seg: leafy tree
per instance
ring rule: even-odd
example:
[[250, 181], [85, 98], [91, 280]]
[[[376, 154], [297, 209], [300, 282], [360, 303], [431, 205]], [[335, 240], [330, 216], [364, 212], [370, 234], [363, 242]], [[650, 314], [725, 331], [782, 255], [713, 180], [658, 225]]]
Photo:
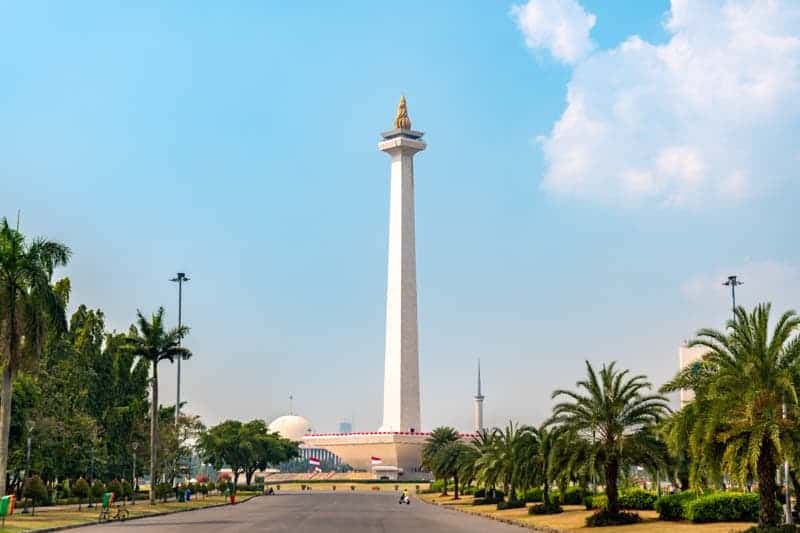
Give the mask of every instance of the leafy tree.
[[88, 482], [82, 477], [77, 479], [72, 488], [72, 494], [78, 498], [79, 504], [79, 511], [80, 511], [84, 499], [85, 499], [89, 496], [90, 488]]
[[110, 481], [107, 487], [107, 491], [114, 494], [116, 500], [119, 500], [123, 495], [123, 489], [122, 484], [118, 479], [114, 479]]
[[465, 443], [459, 440], [446, 443], [436, 454], [433, 459], [437, 471], [442, 474], [445, 480], [452, 477], [454, 481], [454, 500], [459, 499], [459, 475], [465, 459], [470, 456], [469, 448]]
[[[770, 332], [771, 304], [760, 304], [749, 313], [742, 307], [735, 308], [735, 318], [728, 321], [725, 332], [702, 328], [689, 346], [704, 346], [708, 351], [702, 361], [683, 370], [661, 390], [670, 391], [686, 388], [694, 390], [696, 408], [679, 417], [676, 423], [688, 428], [691, 458], [708, 470], [712, 469], [708, 462], [718, 460], [724, 470], [743, 485], [750, 479], [757, 478], [760, 504], [759, 523], [762, 527], [777, 526], [781, 515], [774, 504], [777, 494], [775, 471], [780, 459], [793, 457], [796, 453], [800, 348], [800, 317], [793, 311], [784, 312]], [[782, 414], [786, 404], [786, 419]]]
[[41, 352], [46, 333], [50, 329], [66, 329], [66, 324], [63, 301], [59, 297], [51, 284], [54, 269], [67, 263], [71, 252], [64, 244], [39, 238], [27, 243], [22, 233], [10, 228], [5, 217], [0, 224], [0, 341], [3, 364], [2, 389], [0, 393], [0, 494], [6, 494], [7, 471], [11, 415], [12, 385], [15, 376], [20, 369], [31, 367]]
[[422, 449], [422, 463], [423, 467], [430, 469], [436, 478], [444, 480], [442, 495], [447, 495], [447, 482], [450, 476], [450, 472], [440, 469], [439, 458], [443, 449], [450, 444], [459, 440], [459, 434], [453, 427], [437, 427], [431, 433]]
[[608, 514], [619, 517], [618, 482], [621, 467], [633, 457], [641, 458], [653, 444], [652, 433], [645, 430], [656, 424], [670, 412], [666, 397], [645, 392], [652, 387], [643, 375], [629, 377], [629, 370], [617, 370], [615, 363], [603, 366], [597, 374], [591, 364], [586, 361], [587, 377], [576, 383], [579, 391], [557, 390], [552, 394], [553, 398], [567, 398], [554, 407], [552, 422], [564, 430], [581, 437], [585, 444], [581, 447], [592, 457], [592, 462], [603, 467], [608, 501]]
[[31, 501], [32, 507], [32, 515], [35, 515], [35, 508], [37, 504], [40, 505], [47, 502], [48, 498], [48, 491], [43, 481], [37, 474], [28, 478], [25, 483], [23, 491], [23, 496]]
[[275, 434], [270, 433], [264, 421], [256, 420], [245, 423], [233, 420], [227, 420], [200, 434], [198, 438], [198, 447], [206, 462], [210, 462], [218, 469], [227, 465], [233, 470], [234, 486], [238, 485], [238, 478], [241, 473], [245, 474], [248, 486], [251, 482], [254, 472], [286, 461], [299, 455], [297, 445]]
[[132, 354], [148, 362], [152, 367], [150, 429], [150, 476], [151, 480], [150, 503], [154, 504], [156, 499], [155, 484], [157, 477], [156, 466], [158, 462], [158, 364], [162, 361], [174, 362], [176, 358], [187, 359], [191, 357], [191, 351], [180, 345], [180, 341], [190, 330], [185, 326], [166, 331], [164, 324], [164, 311], [163, 306], [148, 320], [137, 310], [137, 328], [133, 328], [127, 339], [127, 344]]
[[556, 429], [548, 428], [547, 424], [544, 424], [531, 430], [531, 434], [536, 444], [534, 448], [535, 452], [531, 458], [534, 466], [538, 474], [538, 480], [543, 486], [543, 503], [547, 509], [551, 504], [549, 492], [550, 486], [550, 482], [555, 478], [554, 465], [556, 458], [561, 455], [567, 455], [567, 450], [559, 447], [559, 440], [562, 434]]
[[91, 496], [93, 501], [100, 499], [106, 490], [106, 487], [103, 482], [97, 479], [92, 484], [89, 490]]

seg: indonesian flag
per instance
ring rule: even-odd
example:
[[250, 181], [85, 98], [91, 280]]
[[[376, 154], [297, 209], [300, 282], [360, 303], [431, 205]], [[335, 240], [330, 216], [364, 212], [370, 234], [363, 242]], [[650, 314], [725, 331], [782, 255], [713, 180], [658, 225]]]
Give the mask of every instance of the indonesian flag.
[[378, 457], [374, 456], [372, 456], [371, 459], [371, 463], [373, 466], [382, 464], [382, 459]]
[[309, 464], [313, 466], [318, 467], [321, 465], [321, 460], [315, 457], [309, 457], [308, 460]]

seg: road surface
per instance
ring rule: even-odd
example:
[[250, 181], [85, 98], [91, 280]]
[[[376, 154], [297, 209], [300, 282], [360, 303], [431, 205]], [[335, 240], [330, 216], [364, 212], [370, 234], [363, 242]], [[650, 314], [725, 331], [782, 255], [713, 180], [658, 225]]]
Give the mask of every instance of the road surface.
[[518, 533], [522, 530], [518, 527], [426, 504], [412, 498], [411, 505], [399, 505], [395, 493], [351, 493], [343, 492], [319, 493], [307, 492], [261, 497], [236, 505], [134, 520], [123, 523], [105, 524], [86, 528], [87, 533], [157, 533], [222, 533], [243, 532], [342, 533], [420, 533], [454, 532], [459, 533]]

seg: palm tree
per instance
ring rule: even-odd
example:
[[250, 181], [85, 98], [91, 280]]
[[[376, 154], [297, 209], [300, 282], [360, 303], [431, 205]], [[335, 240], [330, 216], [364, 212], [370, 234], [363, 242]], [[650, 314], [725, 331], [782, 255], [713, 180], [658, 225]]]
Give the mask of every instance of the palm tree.
[[27, 243], [20, 232], [9, 227], [5, 217], [0, 224], [0, 341], [2, 345], [0, 351], [3, 361], [2, 390], [0, 394], [0, 496], [5, 494], [11, 414], [12, 382], [19, 369], [31, 366], [40, 354], [47, 330], [51, 328], [62, 331], [66, 329], [65, 302], [51, 284], [53, 272], [56, 267], [66, 265], [70, 256], [69, 248], [60, 243], [39, 238]]
[[[705, 461], [701, 454], [706, 450], [721, 460], [721, 467], [743, 485], [750, 479], [757, 478], [760, 499], [759, 522], [761, 526], [776, 526], [780, 520], [780, 514], [774, 503], [777, 493], [775, 474], [778, 461], [795, 455], [796, 424], [798, 412], [798, 385], [800, 370], [800, 318], [794, 311], [787, 311], [778, 320], [770, 336], [770, 304], [759, 304], [749, 315], [743, 307], [736, 307], [734, 319], [728, 321], [726, 332], [702, 328], [689, 346], [703, 346], [708, 350], [700, 363], [686, 368], [662, 388], [666, 392], [690, 387], [695, 393], [697, 405], [701, 412], [694, 411], [685, 421], [690, 423], [690, 450], [696, 460]], [[786, 418], [782, 415], [786, 404]]]
[[669, 413], [667, 398], [645, 392], [652, 387], [643, 375], [628, 377], [629, 370], [617, 370], [614, 362], [604, 365], [598, 374], [587, 360], [587, 378], [576, 383], [579, 391], [557, 390], [552, 393], [553, 399], [566, 396], [567, 400], [557, 404], [554, 408], [551, 422], [580, 437], [587, 443], [586, 448], [593, 457], [593, 461], [602, 466], [604, 470], [609, 514], [619, 514], [618, 491], [618, 481], [620, 470], [632, 457], [641, 457], [641, 450], [652, 444], [645, 429], [657, 423]]
[[472, 456], [469, 446], [460, 440], [447, 443], [435, 456], [436, 469], [444, 475], [445, 480], [452, 476], [454, 483], [454, 500], [459, 500], [459, 481], [461, 471], [464, 466], [464, 462]]
[[504, 430], [495, 429], [491, 444], [477, 462], [478, 477], [487, 487], [494, 486], [498, 481], [502, 484], [504, 492], [508, 495], [508, 502], [516, 499], [516, 488], [529, 484], [530, 472], [527, 468], [525, 458], [531, 456], [530, 446], [533, 445], [531, 432], [532, 428], [509, 422]]
[[457, 442], [460, 438], [458, 431], [453, 428], [444, 426], [435, 428], [427, 439], [422, 451], [422, 466], [431, 470], [436, 478], [445, 480], [442, 495], [447, 495], [447, 483], [451, 472], [440, 469], [440, 452], [451, 443]]
[[554, 477], [554, 464], [558, 456], [567, 456], [566, 450], [560, 450], [558, 444], [562, 433], [558, 428], [550, 429], [546, 423], [537, 428], [533, 428], [531, 432], [536, 444], [536, 452], [532, 459], [538, 473], [539, 480], [543, 486], [543, 504], [549, 508], [550, 504], [549, 490], [550, 482]]
[[155, 492], [158, 438], [158, 363], [165, 360], [172, 363], [178, 358], [185, 360], [191, 357], [191, 351], [179, 345], [180, 341], [190, 330], [184, 326], [167, 331], [164, 327], [164, 308], [160, 307], [149, 321], [142, 315], [141, 311], [137, 311], [137, 320], [138, 330], [134, 326], [127, 339], [127, 345], [133, 354], [147, 361], [152, 365], [150, 429], [150, 502], [154, 505], [156, 496]]

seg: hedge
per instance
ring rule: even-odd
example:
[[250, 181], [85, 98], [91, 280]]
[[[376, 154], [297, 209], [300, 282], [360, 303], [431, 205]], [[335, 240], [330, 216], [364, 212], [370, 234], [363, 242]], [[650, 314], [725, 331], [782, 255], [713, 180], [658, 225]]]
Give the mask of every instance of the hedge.
[[[655, 492], [646, 491], [642, 489], [630, 489], [620, 493], [618, 498], [620, 509], [631, 510], [652, 510], [657, 497]], [[606, 509], [608, 504], [606, 494], [599, 494], [597, 495], [591, 495], [584, 498], [583, 502], [587, 510], [600, 509]]]
[[497, 510], [515, 509], [520, 508], [525, 508], [526, 506], [525, 502], [521, 500], [513, 499], [507, 502], [505, 501], [499, 501], [497, 504]]
[[546, 504], [540, 504], [534, 505], [528, 508], [528, 514], [531, 515], [558, 514], [563, 512], [562, 507], [556, 503]]
[[573, 486], [567, 488], [562, 498], [561, 499], [561, 503], [567, 505], [580, 505], [582, 504], [587, 493], [582, 487]]
[[[700, 497], [685, 504], [685, 517], [693, 522], [698, 523], [734, 521], [757, 521], [759, 512], [759, 495], [755, 493], [720, 492]], [[775, 500], [775, 505], [780, 507], [779, 503]]]
[[671, 521], [684, 520], [686, 517], [685, 510], [686, 504], [698, 498], [697, 494], [691, 491], [682, 492], [663, 496], [657, 499], [653, 508], [659, 513], [660, 520]]

